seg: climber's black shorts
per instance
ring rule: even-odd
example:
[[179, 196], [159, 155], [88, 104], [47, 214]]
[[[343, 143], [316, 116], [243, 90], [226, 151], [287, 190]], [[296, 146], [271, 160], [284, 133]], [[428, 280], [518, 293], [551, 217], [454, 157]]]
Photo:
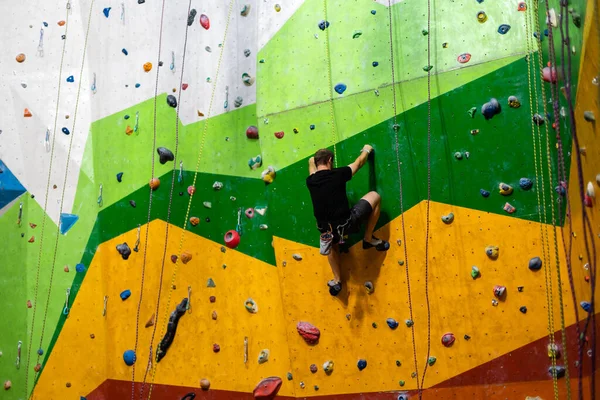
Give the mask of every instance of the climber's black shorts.
[[347, 220], [331, 224], [331, 223], [326, 224], [322, 223], [317, 225], [318, 230], [321, 232], [320, 245], [320, 253], [323, 255], [329, 255], [332, 245], [339, 243], [341, 238], [349, 234], [353, 234], [359, 232], [363, 223], [366, 222], [373, 209], [370, 203], [366, 199], [362, 199], [350, 209], [350, 215]]

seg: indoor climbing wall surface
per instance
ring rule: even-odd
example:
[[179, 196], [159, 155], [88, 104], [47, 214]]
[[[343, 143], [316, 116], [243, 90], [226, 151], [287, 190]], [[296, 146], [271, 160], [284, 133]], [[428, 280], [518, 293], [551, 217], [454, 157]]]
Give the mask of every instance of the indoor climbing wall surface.
[[[134, 396], [149, 398], [250, 398], [257, 383], [269, 376], [282, 378], [279, 398], [398, 399], [424, 388], [427, 399], [554, 397], [547, 347], [551, 331], [562, 352], [556, 365], [567, 367], [572, 381], [558, 380], [559, 394], [577, 386], [576, 308], [580, 320], [588, 316], [578, 301], [591, 301], [589, 265], [598, 261], [585, 252], [575, 157], [558, 158], [554, 129], [559, 128], [564, 149], [572, 149], [569, 120], [562, 111], [557, 125], [550, 105], [552, 70], [541, 73], [549, 58], [547, 22], [556, 25], [559, 1], [550, 1], [551, 13], [535, 1], [432, 0], [429, 25], [427, 2], [358, 0], [216, 1], [72, 0], [61, 5], [35, 1], [12, 7], [1, 15], [5, 48], [0, 81], [6, 111], [0, 119], [0, 235], [4, 247], [0, 297], [8, 323], [0, 329], [0, 378], [6, 399], [125, 399]], [[362, 250], [358, 237], [350, 237], [343, 257], [345, 288], [337, 298], [330, 297], [325, 284], [332, 274], [325, 258], [320, 256], [309, 194], [304, 186], [308, 159], [318, 148], [332, 147], [339, 166], [352, 162], [365, 142], [374, 145], [375, 156], [347, 186], [352, 203], [372, 189], [384, 197], [377, 234], [393, 245], [386, 254]], [[598, 43], [590, 5], [576, 0], [568, 14], [573, 95], [577, 95], [576, 117], [579, 130], [585, 185], [599, 173], [597, 129], [585, 111], [599, 114], [597, 97]], [[584, 344], [583, 386], [590, 397], [590, 344]], [[559, 292], [563, 302], [568, 348], [562, 348]], [[174, 339], [163, 359], [154, 360], [160, 341]], [[561, 186], [557, 174], [563, 162], [571, 177]], [[554, 240], [552, 224], [570, 216]], [[594, 200], [588, 210], [594, 229], [598, 226]], [[500, 248], [497, 260], [486, 256], [488, 245]], [[321, 332], [316, 341], [313, 328], [298, 328], [298, 322], [309, 322]], [[543, 269], [529, 269], [528, 264], [539, 256]], [[572, 268], [575, 301], [566, 279]], [[558, 197], [568, 192], [570, 214]], [[553, 26], [555, 49], [560, 54], [557, 25]], [[495, 285], [506, 287], [505, 295], [494, 297]], [[562, 248], [562, 239], [572, 237], [573, 248]], [[429, 116], [431, 165], [427, 164]]]

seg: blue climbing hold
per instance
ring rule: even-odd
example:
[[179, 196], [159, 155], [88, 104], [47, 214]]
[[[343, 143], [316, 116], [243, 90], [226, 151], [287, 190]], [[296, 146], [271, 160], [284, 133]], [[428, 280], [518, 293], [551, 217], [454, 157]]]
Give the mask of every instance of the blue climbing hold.
[[61, 213], [59, 222], [60, 226], [60, 233], [64, 235], [69, 231], [78, 220], [80, 216], [74, 215], [76, 214]]
[[540, 37], [539, 33], [538, 32], [534, 32], [533, 35], [536, 38], [541, 42], [543, 41], [543, 36]]
[[367, 364], [367, 361], [363, 359], [360, 359], [357, 364], [358, 369], [361, 371], [366, 368]]
[[70, 133], [69, 129], [65, 127], [64, 128], [63, 126], [62, 131], [65, 135], [69, 135]]
[[128, 120], [130, 117], [127, 113], [124, 117], [125, 120]]
[[564, 186], [560, 185], [555, 187], [555, 191], [561, 196], [563, 197], [566, 196], [566, 188]]
[[373, 67], [376, 67], [380, 64], [376, 61], [375, 61], [372, 63]]
[[326, 28], [328, 28], [330, 24], [328, 21], [322, 20], [318, 23], [319, 30], [320, 28], [323, 32]]
[[486, 190], [482, 189], [480, 189], [480, 194], [485, 198], [489, 197], [490, 196], [490, 192]]
[[125, 290], [119, 294], [121, 295], [120, 296], [123, 301], [130, 297], [131, 295], [131, 291], [129, 290]]
[[83, 272], [85, 271], [85, 267], [84, 264], [80, 263], [76, 265], [76, 272]]
[[498, 29], [498, 33], [502, 34], [503, 35], [507, 33], [510, 30], [511, 26], [507, 24], [501, 24]]
[[118, 174], [117, 172], [116, 178], [119, 183], [123, 181], [122, 180], [123, 172], [119, 172]]
[[481, 4], [481, 2], [482, 4], [484, 0], [477, 0], [477, 2]]
[[136, 359], [136, 355], [134, 351], [132, 350], [128, 350], [123, 353], [123, 359], [126, 364], [126, 365], [131, 366], [135, 363]]
[[533, 184], [532, 180], [528, 178], [521, 178], [519, 181], [519, 183], [520, 187], [524, 190], [529, 190], [532, 188]]
[[399, 324], [396, 320], [392, 318], [388, 318], [386, 321], [387, 325], [393, 330], [397, 328]]
[[548, 29], [545, 29], [544, 32], [544, 36], [548, 37]]
[[140, 83], [136, 83], [135, 86], [135, 88], [139, 88], [141, 86]]
[[109, 16], [109, 12], [110, 14], [111, 7], [107, 7], [103, 9], [103, 12], [106, 18], [110, 17]]
[[124, 48], [122, 50], [123, 54], [127, 56], [128, 55], [128, 51]]
[[310, 130], [314, 130], [315, 129], [315, 125], [313, 124], [310, 125]]
[[481, 112], [483, 116], [484, 116], [486, 120], [492, 119], [495, 115], [500, 113], [501, 109], [499, 102], [495, 98], [491, 98], [489, 102], [484, 103], [481, 108]]
[[343, 94], [347, 88], [346, 84], [340, 83], [334, 87], [334, 90], [339, 94]]
[[580, 305], [586, 312], [590, 312], [592, 308], [592, 304], [589, 302], [585, 301], [581, 301], [580, 304]]
[[41, 354], [42, 356], [44, 352], [43, 349], [41, 349], [41, 348], [37, 350], [37, 354], [41, 356]]
[[542, 260], [539, 258], [541, 257], [535, 257], [529, 260], [529, 269], [533, 271], [536, 271], [541, 269], [542, 265]]
[[43, 25], [46, 27], [48, 27], [48, 23], [47, 22], [43, 22]]
[[371, 10], [371, 14], [374, 15], [376, 15], [376, 10]]
[[73, 83], [74, 81], [74, 77], [72, 74], [71, 76], [67, 77], [66, 81], [70, 83]]

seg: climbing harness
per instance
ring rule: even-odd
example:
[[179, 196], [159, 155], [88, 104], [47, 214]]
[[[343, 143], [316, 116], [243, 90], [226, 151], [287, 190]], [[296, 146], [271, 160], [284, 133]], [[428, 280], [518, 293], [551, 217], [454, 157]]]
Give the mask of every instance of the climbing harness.
[[[329, 30], [327, 27], [325, 30], [325, 41], [327, 66], [328, 84], [328, 94], [329, 106], [331, 125], [331, 132], [334, 154], [334, 167], [338, 168], [337, 167], [338, 163], [337, 152], [337, 137], [335, 123], [335, 114], [333, 100], [333, 88], [331, 58], [330, 46], [329, 37]], [[327, 4], [327, 0], [323, 0], [324, 21], [328, 21]]]
[[[66, 291], [66, 295], [65, 306], [63, 309], [63, 315], [67, 316], [69, 314], [70, 310], [69, 306], [70, 288], [67, 288]], [[40, 344], [41, 346], [41, 343]]]
[[43, 38], [44, 40], [44, 30], [42, 27], [40, 30], [40, 34], [39, 41], [37, 49], [38, 51], [37, 55], [40, 57], [44, 57]]
[[99, 186], [99, 195], [97, 201], [97, 202], [100, 208], [101, 207], [103, 206], [103, 186], [101, 183]]
[[20, 369], [21, 353], [22, 345], [22, 341], [19, 340], [18, 342], [17, 349], [17, 355], [15, 364], [16, 368], [16, 369]]
[[106, 294], [104, 297], [104, 303], [102, 315], [104, 317], [106, 317], [107, 311], [108, 296]]
[[19, 208], [19, 212], [17, 221], [17, 225], [20, 227], [22, 223], [23, 207], [23, 202], [20, 202]]
[[[225, 47], [224, 45], [220, 45], [220, 53], [217, 65], [216, 72], [215, 84], [211, 93], [210, 101], [205, 123], [203, 127], [194, 175], [191, 187], [196, 187], [197, 178], [205, 142], [216, 91], [217, 84]], [[192, 201], [194, 196], [192, 192], [189, 198], [185, 216], [177, 254], [181, 254], [182, 252], [186, 228], [190, 213]], [[166, 256], [167, 245], [167, 240], [165, 240], [158, 294], [156, 308], [157, 316], [161, 296], [163, 275]], [[234, 0], [230, 0], [224, 33], [224, 37], [222, 43], [225, 43], [229, 29], [234, 2]], [[166, 327], [169, 317], [169, 310], [173, 291], [169, 289], [163, 324], [162, 331], [166, 331]], [[147, 399], [151, 399], [158, 363], [154, 363], [152, 370], [150, 387]], [[173, 287], [176, 279], [180, 262], [179, 256], [176, 260], [169, 287]], [[185, 50], [187, 43], [187, 27], [184, 45], [184, 52], [182, 60], [182, 70], [181, 81], [183, 78], [183, 72], [185, 60]], [[176, 150], [178, 147], [178, 128], [179, 124], [177, 122], [176, 127]], [[153, 342], [156, 329], [158, 324], [155, 324], [150, 341]], [[141, 394], [146, 381], [146, 375], [145, 373], [141, 391]], [[168, 219], [170, 216], [171, 201], [169, 204]], [[188, 15], [191, 8], [191, 0], [188, 7]], [[175, 175], [175, 167], [173, 173], [173, 180]], [[167, 225], [167, 234], [168, 232], [168, 223]], [[172, 191], [174, 186], [172, 183]]]
[[[410, 322], [414, 321], [410, 281], [409, 264], [408, 249], [406, 237], [405, 219], [403, 199], [403, 193], [401, 163], [399, 153], [399, 145], [398, 132], [400, 127], [397, 123], [397, 106], [396, 93], [395, 68], [393, 38], [393, 22], [391, 1], [388, 0], [389, 34], [390, 44], [392, 80], [393, 112], [393, 124], [395, 144], [395, 151], [399, 181], [399, 190], [400, 212], [402, 232], [402, 240], [398, 241], [399, 246], [404, 241], [404, 255], [407, 284], [408, 299]], [[414, 324], [410, 324], [413, 354], [414, 375], [417, 381], [417, 389], [421, 388], [420, 384], [415, 332]], [[376, 90], [376, 95], [379, 96], [378, 90]]]

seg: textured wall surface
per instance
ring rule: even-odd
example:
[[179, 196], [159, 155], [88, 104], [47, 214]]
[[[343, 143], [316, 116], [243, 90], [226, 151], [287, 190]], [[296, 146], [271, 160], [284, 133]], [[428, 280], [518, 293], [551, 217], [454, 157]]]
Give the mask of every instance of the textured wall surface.
[[[572, 0], [561, 28], [568, 39], [562, 47], [560, 26], [547, 32], [545, 2], [457, 0], [252, 0], [200, 1], [72, 0], [61, 5], [37, 0], [1, 6], [3, 55], [0, 64], [0, 234], [0, 298], [5, 322], [0, 327], [0, 399], [115, 400], [134, 398], [180, 399], [190, 392], [207, 399], [249, 399], [261, 378], [278, 375], [283, 381], [278, 398], [367, 399], [503, 399], [600, 398], [594, 367], [600, 360], [594, 348], [600, 324], [579, 302], [598, 303], [593, 292], [598, 232], [597, 197], [583, 195], [600, 190], [598, 127], [584, 111], [599, 116], [599, 27], [592, 1]], [[382, 194], [382, 214], [375, 234], [391, 242], [387, 254], [361, 248], [360, 235], [348, 237], [342, 257], [344, 289], [338, 297], [330, 297], [326, 284], [332, 273], [325, 257], [320, 256], [310, 197], [305, 185], [308, 158], [319, 148], [331, 147], [340, 166], [352, 162], [365, 142], [374, 146], [375, 154], [347, 186], [351, 203], [371, 189]], [[171, 314], [184, 297], [190, 301], [166, 356], [158, 364], [154, 356]], [[308, 345], [296, 331], [298, 321], [308, 321], [321, 329], [319, 344]], [[557, 85], [543, 82], [541, 70], [556, 57]], [[236, 249], [225, 248], [224, 233], [238, 229], [242, 238]], [[485, 119], [481, 107], [493, 98], [500, 102], [500, 113]], [[156, 147], [171, 149], [175, 160], [160, 164]], [[554, 381], [548, 367], [564, 366], [569, 374]], [[550, 22], [561, 14], [559, 1], [550, 0]], [[127, 367], [122, 357], [127, 350], [135, 350], [136, 364]], [[125, 242], [134, 251], [125, 260], [115, 248]], [[270, 165], [277, 173], [269, 185], [260, 177]], [[484, 252], [489, 245], [499, 246], [499, 257], [493, 261]], [[557, 345], [561, 354], [554, 362], [547, 353], [550, 342]], [[531, 258], [540, 257], [543, 268], [534, 272], [527, 267]], [[258, 127], [258, 140], [245, 137], [248, 126]], [[515, 188], [507, 197], [498, 192], [501, 182]], [[499, 301], [492, 292], [497, 284], [508, 291]], [[250, 314], [244, 304], [251, 297], [259, 310]], [[457, 339], [449, 348], [441, 343], [446, 333]], [[259, 155], [263, 166], [251, 169], [248, 162]], [[331, 375], [322, 370], [327, 360], [335, 363]], [[259, 353], [267, 348], [269, 361], [258, 363]], [[208, 392], [199, 388], [203, 377], [212, 383]], [[376, 290], [368, 295], [363, 283], [372, 281]], [[155, 191], [148, 187], [152, 177], [161, 180]], [[516, 96], [521, 106], [509, 107], [509, 96]], [[388, 317], [400, 322], [395, 330], [387, 326]], [[178, 107], [168, 105], [168, 95], [176, 96]], [[533, 187], [520, 187], [521, 178], [530, 179]], [[356, 368], [359, 359], [368, 361], [365, 370]], [[470, 274], [474, 265], [481, 273], [475, 280]], [[532, 123], [537, 112], [545, 123]], [[452, 224], [441, 221], [453, 212]]]

